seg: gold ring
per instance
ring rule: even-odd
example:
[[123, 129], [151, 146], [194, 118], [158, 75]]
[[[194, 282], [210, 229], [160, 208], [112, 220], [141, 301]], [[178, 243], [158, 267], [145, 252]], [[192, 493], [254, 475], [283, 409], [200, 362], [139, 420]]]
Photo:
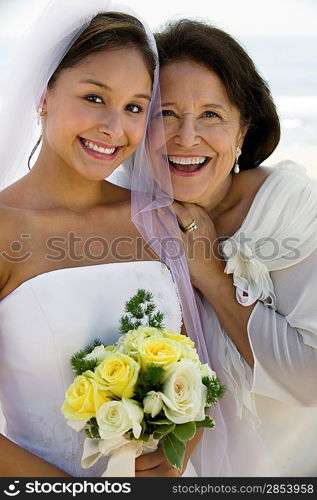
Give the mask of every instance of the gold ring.
[[186, 232], [190, 232], [198, 229], [197, 223], [196, 223], [194, 219], [192, 222], [185, 227], [184, 226], [184, 231]]

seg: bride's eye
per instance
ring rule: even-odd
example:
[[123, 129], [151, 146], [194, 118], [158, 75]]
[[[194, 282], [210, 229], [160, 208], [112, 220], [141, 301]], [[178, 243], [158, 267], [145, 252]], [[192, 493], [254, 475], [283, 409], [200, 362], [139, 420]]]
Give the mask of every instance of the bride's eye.
[[132, 112], [134, 114], [138, 114], [143, 112], [143, 108], [141, 106], [133, 104], [129, 104], [131, 105], [127, 105], [125, 109], [128, 111]]
[[89, 94], [84, 97], [85, 101], [86, 100], [93, 103], [100, 104], [104, 103], [104, 101], [99, 95], [93, 94]]

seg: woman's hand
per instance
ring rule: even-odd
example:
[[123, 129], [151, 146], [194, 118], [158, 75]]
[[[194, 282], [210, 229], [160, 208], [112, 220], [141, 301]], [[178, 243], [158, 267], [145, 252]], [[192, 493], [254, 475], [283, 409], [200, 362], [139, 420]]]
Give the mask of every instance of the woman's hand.
[[191, 440], [186, 442], [186, 451], [183, 466], [183, 470], [181, 471], [171, 466], [165, 456], [162, 448], [160, 444], [157, 450], [154, 452], [142, 455], [136, 459], [135, 465], [136, 477], [181, 477], [187, 466], [190, 457], [202, 436], [204, 430], [200, 429]]
[[196, 230], [182, 233], [188, 265], [192, 283], [202, 294], [212, 307], [218, 318], [219, 322], [236, 346], [240, 353], [252, 368], [254, 362], [253, 353], [249, 341], [247, 327], [250, 315], [256, 303], [249, 306], [243, 306], [236, 301], [236, 290], [230, 275], [224, 273], [225, 264], [220, 255], [218, 248], [219, 242], [213, 222], [203, 208], [194, 204], [174, 202], [173, 207], [180, 225], [184, 228], [194, 220], [198, 226]]
[[149, 453], [142, 455], [136, 459], [135, 465], [136, 477], [180, 477], [182, 474], [182, 472], [175, 468], [171, 466], [165, 457], [164, 453], [160, 445], [159, 448], [154, 452]]
[[203, 208], [195, 204], [174, 202], [173, 207], [181, 228], [188, 226], [191, 222], [195, 221], [197, 225], [197, 229], [192, 231], [183, 231], [182, 236], [188, 265], [193, 285], [199, 288], [199, 284], [206, 278], [206, 275], [219, 277], [223, 276], [224, 264], [219, 253], [218, 246], [219, 242], [214, 225], [210, 217]]

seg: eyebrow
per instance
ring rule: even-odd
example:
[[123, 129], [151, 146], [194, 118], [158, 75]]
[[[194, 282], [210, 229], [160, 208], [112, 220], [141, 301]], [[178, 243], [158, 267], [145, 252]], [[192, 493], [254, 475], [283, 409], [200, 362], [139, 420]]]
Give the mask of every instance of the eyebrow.
[[219, 104], [208, 104], [201, 106], [204, 108], [214, 108], [218, 109], [225, 110], [224, 106], [223, 106]]
[[[224, 106], [223, 106], [219, 104], [206, 104], [201, 107], [203, 108], [214, 108], [218, 109], [225, 110]], [[165, 102], [161, 104], [162, 107], [169, 106], [173, 106], [178, 105], [174, 102]]]
[[[84, 80], [80, 80], [79, 83], [84, 84], [91, 84], [103, 89], [104, 90], [111, 91], [111, 88], [105, 84], [95, 80], [90, 79], [86, 79]], [[142, 94], [136, 94], [132, 97], [135, 97], [145, 99], [150, 101], [151, 98], [150, 95], [141, 93]]]

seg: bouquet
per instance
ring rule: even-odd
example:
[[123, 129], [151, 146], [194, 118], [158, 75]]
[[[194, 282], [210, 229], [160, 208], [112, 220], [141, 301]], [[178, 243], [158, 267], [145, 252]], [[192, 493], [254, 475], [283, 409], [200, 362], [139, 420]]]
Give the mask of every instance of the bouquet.
[[73, 369], [77, 376], [66, 392], [62, 410], [68, 424], [75, 430], [86, 434], [81, 464], [83, 468], [91, 467], [103, 456], [109, 456], [108, 466], [101, 477], [135, 477], [135, 458], [143, 453], [154, 451], [160, 443], [167, 459], [172, 466], [182, 470], [186, 447], [185, 443], [193, 438], [197, 430], [204, 427], [213, 428], [216, 422], [207, 414], [207, 409], [223, 395], [225, 389], [214, 372], [207, 365], [200, 362], [194, 343], [186, 335], [166, 330], [163, 326], [163, 314], [157, 311], [150, 292], [139, 290], [126, 304], [125, 313], [120, 321], [120, 329], [122, 334], [114, 345], [104, 345], [96, 339], [91, 346], [74, 354], [71, 359]]

